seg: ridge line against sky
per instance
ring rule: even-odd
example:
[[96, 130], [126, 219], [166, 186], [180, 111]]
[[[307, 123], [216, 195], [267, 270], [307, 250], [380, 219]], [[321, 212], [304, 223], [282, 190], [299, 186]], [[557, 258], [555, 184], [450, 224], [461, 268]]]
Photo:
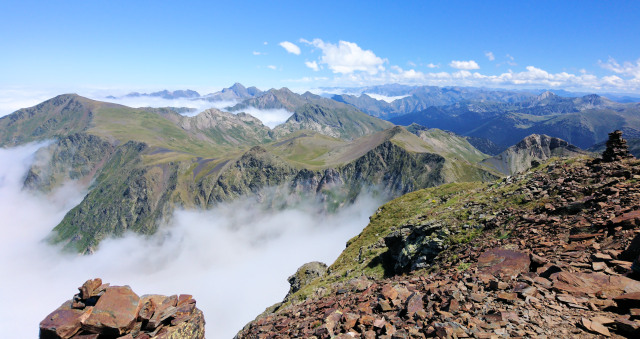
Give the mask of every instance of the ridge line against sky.
[[262, 88], [315, 88], [325, 86], [358, 86], [394, 83], [417, 85], [493, 87], [514, 89], [547, 88], [586, 92], [640, 93], [640, 26], [637, 22], [640, 5], [638, 1], [542, 1], [530, 2], [496, 1], [487, 2], [467, 1], [346, 2], [330, 1], [318, 4], [283, 1], [265, 3], [246, 1], [223, 3], [192, 1], [173, 3], [109, 1], [77, 1], [54, 2], [25, 0], [0, 2], [0, 11], [5, 14], [0, 22], [0, 29], [5, 33], [0, 41], [6, 52], [0, 55], [0, 90], [6, 94], [12, 91], [77, 92], [88, 89], [126, 92], [132, 90], [182, 89], [189, 88], [208, 93], [237, 82]]

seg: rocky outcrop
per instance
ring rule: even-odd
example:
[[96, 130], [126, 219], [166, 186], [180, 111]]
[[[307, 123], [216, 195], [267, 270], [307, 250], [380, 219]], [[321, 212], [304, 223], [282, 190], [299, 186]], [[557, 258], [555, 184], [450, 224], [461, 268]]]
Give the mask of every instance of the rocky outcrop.
[[85, 282], [79, 289], [79, 293], [50, 314], [40, 323], [40, 338], [45, 339], [129, 338], [200, 339], [204, 338], [205, 324], [203, 313], [196, 306], [196, 300], [187, 294], [169, 296], [155, 295], [145, 295], [141, 297], [134, 293], [129, 286], [112, 286], [103, 283], [99, 277]]
[[605, 162], [611, 162], [634, 157], [629, 153], [629, 152], [626, 140], [622, 138], [622, 131], [617, 130], [609, 134], [609, 138], [606, 144], [606, 149], [602, 155], [602, 160]]
[[326, 264], [317, 261], [315, 262], [310, 262], [303, 265], [297, 270], [295, 274], [291, 276], [287, 279], [290, 285], [290, 289], [288, 295], [295, 293], [315, 279], [324, 276], [327, 272], [328, 268]]
[[37, 151], [34, 163], [30, 168], [24, 182], [24, 187], [29, 189], [45, 191], [49, 191], [71, 180], [82, 183], [86, 187], [114, 152], [115, 146], [98, 137], [82, 133], [78, 133], [60, 139], [54, 143]]
[[524, 171], [553, 157], [570, 157], [589, 154], [561, 139], [542, 135], [534, 134], [525, 138], [515, 145], [510, 147], [503, 152], [493, 157], [484, 160], [479, 163], [485, 166], [507, 175], [512, 175], [516, 173]]

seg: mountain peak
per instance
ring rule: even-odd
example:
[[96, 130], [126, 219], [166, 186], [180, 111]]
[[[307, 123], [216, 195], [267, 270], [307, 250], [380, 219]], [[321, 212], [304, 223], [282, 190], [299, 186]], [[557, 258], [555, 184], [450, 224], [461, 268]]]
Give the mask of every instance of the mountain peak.
[[246, 87], [244, 86], [240, 83], [236, 82], [229, 88], [236, 91], [240, 90], [241, 91], [246, 91]]
[[544, 100], [549, 99], [557, 98], [558, 96], [554, 93], [548, 90], [538, 96], [537, 99], [540, 101]]

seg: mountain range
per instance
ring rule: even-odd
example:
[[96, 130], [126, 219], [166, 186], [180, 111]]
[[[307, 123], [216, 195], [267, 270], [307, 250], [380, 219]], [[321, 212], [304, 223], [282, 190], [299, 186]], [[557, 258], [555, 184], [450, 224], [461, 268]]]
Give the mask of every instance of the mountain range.
[[[181, 115], [182, 108], [135, 108], [93, 100], [72, 94], [61, 95], [30, 108], [22, 109], [0, 119], [0, 146], [15, 146], [35, 141], [54, 140], [41, 150], [24, 181], [24, 188], [49, 192], [73, 179], [89, 190], [83, 201], [69, 212], [51, 234], [50, 241], [62, 244], [69, 250], [90, 253], [106, 238], [130, 231], [146, 234], [154, 233], [160, 224], [169, 221], [175, 208], [198, 209], [209, 208], [222, 202], [249, 197], [269, 208], [281, 208], [309, 199], [318, 200], [326, 211], [333, 211], [353, 201], [364, 191], [373, 191], [390, 198], [419, 189], [453, 182], [484, 181], [520, 172], [556, 156], [579, 156], [587, 154], [572, 144], [584, 145], [620, 125], [632, 134], [640, 124], [636, 112], [637, 104], [622, 104], [594, 95], [566, 99], [549, 92], [534, 97], [512, 92], [497, 94], [487, 90], [427, 89], [435, 93], [449, 93], [449, 99], [465, 94], [505, 101], [464, 102], [436, 107], [386, 121], [365, 113], [351, 104], [310, 93], [298, 94], [285, 88], [262, 91], [237, 84], [220, 92], [218, 98], [244, 98], [224, 111], [212, 108], [191, 116]], [[270, 129], [244, 109], [285, 109], [293, 114], [283, 123]], [[392, 122], [410, 121], [415, 118], [423, 119], [406, 127], [395, 126]], [[170, 95], [192, 95], [177, 91]], [[568, 136], [562, 140], [555, 135]]]
[[72, 94], [61, 95], [30, 108], [22, 109], [0, 119], [0, 146], [15, 146], [35, 141], [50, 140], [55, 141], [40, 151], [25, 180], [25, 188], [50, 192], [70, 179], [82, 184], [89, 190], [82, 202], [68, 213], [52, 233], [50, 241], [63, 244], [69, 250], [91, 253], [103, 239], [130, 231], [146, 234], [154, 233], [159, 224], [168, 220], [176, 208], [209, 208], [221, 202], [252, 196], [262, 204], [278, 209], [306, 198], [319, 200], [326, 210], [334, 210], [352, 201], [364, 190], [374, 190], [391, 198], [417, 189], [455, 181], [480, 181], [496, 178], [498, 174], [477, 164], [484, 157], [463, 138], [448, 135], [465, 146], [453, 151], [438, 145], [436, 133], [416, 135], [403, 128], [365, 114], [348, 105], [310, 94], [298, 95], [286, 90], [270, 90], [255, 104], [278, 104], [295, 112], [284, 124], [271, 129], [252, 116], [241, 112], [231, 113], [210, 109], [191, 117], [181, 115], [171, 108], [133, 108], [89, 99]]

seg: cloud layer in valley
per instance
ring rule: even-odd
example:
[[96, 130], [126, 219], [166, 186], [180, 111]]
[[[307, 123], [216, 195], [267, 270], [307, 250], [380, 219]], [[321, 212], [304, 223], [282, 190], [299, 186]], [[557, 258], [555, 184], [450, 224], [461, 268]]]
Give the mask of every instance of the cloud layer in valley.
[[289, 289], [286, 280], [303, 263], [316, 260], [331, 263], [343, 249], [345, 242], [363, 228], [380, 201], [364, 198], [334, 215], [318, 215], [313, 205], [278, 211], [260, 209], [249, 200], [225, 204], [208, 211], [177, 211], [172, 224], [162, 227], [157, 235], [150, 237], [132, 236], [104, 241], [94, 255], [84, 256], [60, 253], [58, 248], [46, 244], [43, 240], [71, 207], [80, 201], [84, 193], [70, 186], [49, 197], [21, 191], [22, 181], [38, 144], [12, 149], [0, 149], [0, 214], [12, 216], [0, 222], [0, 266], [4, 272], [0, 277], [0, 297], [6, 307], [0, 308], [0, 327], [7, 338], [37, 337], [38, 322], [73, 295], [85, 280], [98, 277], [115, 285], [130, 285], [138, 294], [157, 293], [167, 294], [184, 293], [193, 294], [206, 317], [208, 338], [230, 338], [245, 324], [269, 306], [281, 300]]

